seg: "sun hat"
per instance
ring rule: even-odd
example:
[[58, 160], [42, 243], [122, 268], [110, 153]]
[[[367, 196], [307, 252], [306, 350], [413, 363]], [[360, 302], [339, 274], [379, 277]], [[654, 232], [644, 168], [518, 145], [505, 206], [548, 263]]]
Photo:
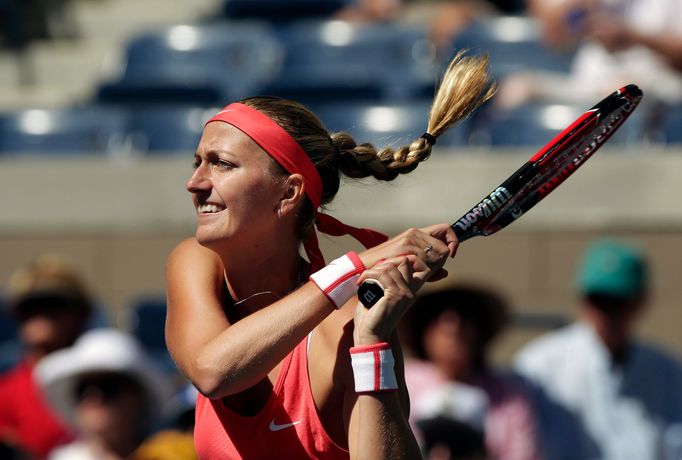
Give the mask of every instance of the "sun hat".
[[22, 310], [38, 302], [44, 306], [55, 306], [59, 305], [87, 314], [93, 309], [93, 302], [74, 265], [68, 259], [56, 254], [44, 254], [25, 267], [21, 267], [12, 274], [8, 281], [6, 291], [8, 299], [7, 307], [12, 315], [20, 314]]
[[89, 374], [102, 372], [121, 373], [137, 381], [146, 394], [148, 403], [146, 410], [151, 423], [160, 416], [162, 409], [172, 394], [171, 384], [163, 376], [155, 362], [145, 353], [141, 346], [133, 336], [113, 328], [102, 328], [89, 331], [83, 334], [72, 347], [54, 352], [39, 361], [34, 370], [34, 375], [48, 401], [68, 424], [75, 426], [76, 386], [80, 378]]
[[641, 251], [636, 247], [623, 242], [607, 239], [601, 239], [591, 244], [585, 252], [578, 272], [577, 285], [579, 292], [584, 295], [606, 295], [623, 299], [630, 299], [644, 292], [648, 279], [647, 268], [645, 258]]

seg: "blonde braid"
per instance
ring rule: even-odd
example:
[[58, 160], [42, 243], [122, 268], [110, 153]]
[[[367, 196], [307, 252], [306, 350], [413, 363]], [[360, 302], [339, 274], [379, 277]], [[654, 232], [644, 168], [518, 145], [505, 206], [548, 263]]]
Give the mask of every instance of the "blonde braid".
[[[466, 118], [482, 104], [491, 98], [496, 90], [496, 85], [489, 80], [487, 56], [465, 56], [466, 51], [460, 51], [451, 61], [443, 76], [430, 111], [426, 132], [435, 139], [456, 123]], [[396, 150], [388, 146], [378, 151], [372, 144], [366, 143], [358, 145], [348, 133], [333, 133], [330, 138], [341, 156], [340, 170], [347, 176], [357, 178], [372, 176], [380, 180], [392, 181], [400, 174], [408, 173], [415, 169], [420, 162], [430, 157], [432, 144], [423, 137], [416, 139], [408, 146], [401, 147]]]

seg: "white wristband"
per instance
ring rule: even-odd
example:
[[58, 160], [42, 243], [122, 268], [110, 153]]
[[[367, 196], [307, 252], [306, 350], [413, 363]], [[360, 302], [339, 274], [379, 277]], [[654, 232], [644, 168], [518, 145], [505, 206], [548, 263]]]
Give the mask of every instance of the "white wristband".
[[338, 309], [342, 307], [357, 291], [357, 286], [356, 282], [360, 275], [366, 268], [358, 256], [355, 252], [350, 252], [345, 255], [332, 261], [326, 266], [311, 275], [310, 278]]
[[394, 359], [390, 345], [385, 342], [372, 345], [354, 347], [350, 348], [351, 361], [355, 383], [355, 391], [358, 393], [379, 392], [396, 391], [398, 387], [394, 369]]

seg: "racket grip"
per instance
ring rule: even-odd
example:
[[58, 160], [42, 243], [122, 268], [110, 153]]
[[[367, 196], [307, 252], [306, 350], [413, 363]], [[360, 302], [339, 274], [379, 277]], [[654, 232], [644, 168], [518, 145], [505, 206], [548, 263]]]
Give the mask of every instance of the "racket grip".
[[367, 279], [359, 286], [357, 294], [360, 301], [366, 308], [370, 308], [374, 305], [383, 297], [384, 293], [383, 287], [377, 280], [371, 279]]

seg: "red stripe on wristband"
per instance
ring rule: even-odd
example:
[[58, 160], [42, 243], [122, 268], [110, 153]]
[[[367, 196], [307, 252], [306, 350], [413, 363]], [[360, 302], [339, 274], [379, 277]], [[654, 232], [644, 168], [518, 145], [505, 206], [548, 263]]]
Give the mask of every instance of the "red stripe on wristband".
[[375, 363], [374, 366], [374, 391], [380, 391], [381, 373], [381, 358], [379, 350], [375, 349], [373, 351]]
[[311, 275], [310, 278], [333, 304], [338, 308], [342, 307], [357, 291], [357, 287], [356, 280], [365, 269], [365, 267], [358, 255], [354, 252], [350, 252], [345, 255], [333, 261], [329, 264]]
[[355, 384], [356, 393], [388, 392], [397, 390], [398, 386], [394, 369], [394, 360], [390, 345], [385, 342], [365, 346], [351, 347], [350, 352]]

